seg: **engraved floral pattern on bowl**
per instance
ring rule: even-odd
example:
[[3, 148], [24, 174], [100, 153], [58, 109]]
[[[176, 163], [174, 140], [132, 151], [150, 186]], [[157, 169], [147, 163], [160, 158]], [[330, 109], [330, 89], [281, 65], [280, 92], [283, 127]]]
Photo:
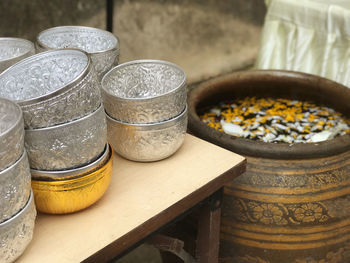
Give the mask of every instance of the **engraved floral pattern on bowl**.
[[23, 152], [24, 148], [24, 132], [22, 112], [20, 107], [13, 102], [6, 99], [0, 98], [0, 172], [14, 163], [18, 160]]
[[25, 58], [35, 54], [35, 50], [34, 45], [31, 41], [25, 39], [17, 38], [1, 37], [0, 40], [0, 73], [12, 65], [21, 60]]
[[25, 146], [27, 150], [31, 168], [41, 170], [63, 170], [82, 166], [96, 159], [104, 150], [107, 139], [106, 121], [102, 104], [96, 111], [84, 117], [68, 123], [47, 128], [28, 130], [25, 133]]
[[155, 124], [131, 124], [123, 123], [114, 119], [107, 115], [107, 123], [108, 139], [117, 153], [126, 158], [131, 160], [144, 162], [157, 161], [168, 157], [176, 152], [183, 143], [187, 127], [187, 107], [181, 114], [173, 119]]
[[0, 172], [0, 223], [10, 218], [17, 213], [24, 207], [29, 197], [31, 184], [31, 177], [29, 165], [27, 155], [25, 151], [24, 151], [20, 159], [15, 163], [11, 166], [4, 170]]
[[40, 51], [51, 49], [70, 48], [75, 48], [83, 50], [91, 55], [92, 63], [99, 78], [101, 79], [106, 72], [114, 66], [118, 64], [119, 58], [119, 39], [111, 33], [100, 29], [80, 26], [62, 26], [60, 27], [56, 27], [45, 30], [40, 33], [37, 38], [37, 49]]
[[100, 89], [100, 85], [95, 74], [90, 65], [90, 60], [87, 54], [78, 50], [59, 50], [55, 51], [50, 51], [32, 56], [16, 64], [0, 74], [0, 84], [2, 88], [0, 91], [0, 96], [17, 102], [22, 107], [25, 128], [37, 128], [48, 127], [67, 122], [82, 117], [91, 112], [97, 109], [101, 101]]
[[24, 251], [32, 239], [33, 235], [35, 221], [36, 215], [36, 211], [34, 203], [33, 193], [30, 193], [30, 197], [26, 200], [26, 204], [24, 208], [20, 211], [13, 217], [6, 221], [0, 224], [0, 256], [1, 254], [0, 262], [12, 262], [18, 258]]
[[122, 64], [114, 68], [107, 73], [102, 80], [102, 94], [106, 111], [112, 118], [126, 122], [133, 123], [150, 123], [168, 120], [180, 114], [185, 109], [187, 94], [185, 73], [176, 65], [165, 61], [155, 60], [138, 60]]

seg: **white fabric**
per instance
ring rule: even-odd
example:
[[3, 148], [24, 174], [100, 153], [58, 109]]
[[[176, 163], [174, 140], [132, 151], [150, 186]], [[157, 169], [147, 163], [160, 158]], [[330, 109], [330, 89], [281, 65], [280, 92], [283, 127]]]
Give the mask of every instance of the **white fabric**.
[[263, 30], [261, 44], [255, 67], [259, 69], [282, 69], [298, 71], [314, 74], [328, 78], [350, 87], [350, 0], [267, 0], [268, 9]]

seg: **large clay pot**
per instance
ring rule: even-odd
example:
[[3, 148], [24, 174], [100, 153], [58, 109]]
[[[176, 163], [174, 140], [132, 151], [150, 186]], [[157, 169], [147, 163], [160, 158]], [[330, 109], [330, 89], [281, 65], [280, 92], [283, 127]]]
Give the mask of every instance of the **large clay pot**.
[[306, 74], [284, 71], [247, 71], [232, 74], [205, 82], [190, 92], [188, 97], [189, 119], [189, 130], [197, 136], [247, 157], [247, 172], [234, 180], [225, 190], [221, 230], [220, 262], [231, 263], [350, 263], [350, 134], [341, 136], [331, 140], [318, 143], [298, 144], [293, 145], [258, 142], [234, 137], [212, 129], [200, 121], [197, 111], [204, 106], [213, 105], [222, 100], [248, 96], [273, 97], [280, 97], [312, 101], [330, 106], [350, 117], [350, 89], [329, 80]]

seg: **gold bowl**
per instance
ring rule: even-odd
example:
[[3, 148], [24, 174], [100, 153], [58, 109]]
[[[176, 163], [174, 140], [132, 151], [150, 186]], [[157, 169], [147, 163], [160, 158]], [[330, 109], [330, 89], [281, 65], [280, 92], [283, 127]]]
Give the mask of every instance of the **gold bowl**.
[[40, 180], [32, 179], [32, 187], [34, 194], [35, 202], [37, 210], [44, 213], [53, 214], [63, 214], [72, 213], [88, 207], [100, 199], [107, 189], [111, 179], [112, 173], [113, 149], [109, 145], [109, 156], [103, 165], [94, 171], [88, 170], [87, 172], [73, 178], [61, 180]]

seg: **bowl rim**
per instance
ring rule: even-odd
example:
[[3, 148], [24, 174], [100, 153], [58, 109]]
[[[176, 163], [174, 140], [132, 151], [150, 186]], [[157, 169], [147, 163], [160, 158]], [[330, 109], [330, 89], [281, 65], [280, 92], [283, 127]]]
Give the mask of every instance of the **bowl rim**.
[[22, 122], [23, 124], [23, 113], [21, 107], [15, 102], [11, 100], [4, 98], [0, 97], [0, 102], [2, 101], [9, 102], [16, 107], [19, 112], [20, 113], [18, 117], [19, 117], [15, 123], [9, 128], [4, 132], [2, 133], [0, 133], [0, 138], [4, 138], [5, 137], [17, 127]]
[[105, 111], [106, 117], [108, 119], [113, 123], [128, 127], [135, 129], [145, 129], [154, 127], [161, 128], [165, 128], [171, 126], [175, 122], [176, 122], [186, 116], [187, 116], [188, 108], [187, 103], [184, 108], [181, 112], [181, 113], [174, 117], [170, 119], [158, 122], [144, 123], [130, 123], [115, 119], [112, 117]]
[[27, 55], [28, 53], [33, 52], [34, 55], [35, 53], [35, 46], [33, 42], [29, 40], [21, 38], [9, 37], [0, 37], [0, 42], [3, 41], [13, 41], [22, 42], [28, 44], [29, 44], [30, 48], [25, 52], [20, 54], [21, 55], [11, 57], [11, 58], [4, 59], [0, 59], [0, 63], [6, 62], [23, 57]]
[[80, 26], [68, 25], [66, 26], [62, 26], [52, 27], [44, 30], [39, 33], [36, 38], [37, 43], [39, 47], [51, 50], [56, 50], [56, 48], [53, 48], [43, 43], [39, 38], [44, 34], [48, 33], [48, 32], [57, 30], [61, 29], [65, 29], [72, 30], [72, 32], [75, 32], [71, 29], [81, 29], [100, 32], [113, 38], [116, 40], [116, 44], [112, 47], [108, 49], [101, 50], [93, 52], [87, 52], [83, 50], [81, 50], [91, 55], [99, 54], [102, 53], [116, 50], [116, 51], [120, 50], [120, 43], [119, 38], [112, 33], [108, 31], [98, 28], [91, 27], [85, 26]]
[[0, 229], [3, 227], [8, 227], [11, 223], [11, 222], [15, 221], [19, 219], [21, 219], [22, 216], [27, 213], [29, 208], [30, 208], [34, 198], [33, 190], [31, 188], [30, 193], [30, 195], [24, 207], [13, 216], [10, 218], [0, 223]]
[[97, 109], [80, 118], [75, 119], [71, 121], [59, 124], [52, 126], [45, 127], [39, 128], [31, 128], [25, 129], [25, 132], [31, 133], [47, 131], [54, 129], [62, 129], [66, 127], [73, 126], [77, 123], [85, 120], [88, 119], [94, 115], [96, 115], [101, 111], [104, 109], [103, 105], [101, 102]]
[[[171, 62], [163, 60], [153, 59], [140, 59], [138, 60], [133, 60], [128, 62], [122, 63], [112, 68], [106, 73], [105, 74], [102, 79], [101, 82], [102, 91], [105, 92], [114, 99], [122, 100], [127, 101], [135, 101], [139, 102], [142, 101], [146, 101], [165, 96], [174, 93], [182, 88], [186, 87], [186, 81], [187, 77], [186, 74], [182, 68], [181, 68], [177, 65]], [[122, 68], [131, 66], [132, 65], [136, 65], [139, 64], [160, 64], [169, 66], [175, 68], [180, 71], [183, 76], [183, 78], [179, 85], [169, 91], [166, 92], [162, 94], [150, 97], [142, 98], [128, 98], [117, 96], [109, 91], [110, 90], [105, 88], [105, 84], [107, 77], [113, 73], [113, 71], [118, 70]]]
[[[109, 151], [111, 150], [110, 146], [107, 142], [102, 153], [94, 160], [86, 165], [71, 169], [63, 170], [40, 170], [32, 168], [30, 170], [33, 179], [39, 178], [41, 179], [36, 179], [42, 181], [63, 180], [72, 179], [75, 177], [84, 175], [87, 172], [91, 172], [96, 171], [93, 169], [97, 168], [96, 170], [100, 169], [105, 164], [104, 162], [109, 158], [105, 158], [109, 156]], [[54, 179], [54, 177], [58, 175], [62, 175], [60, 176]], [[47, 176], [49, 175], [50, 177]]]
[[92, 68], [91, 63], [91, 59], [89, 54], [79, 49], [68, 48], [66, 49], [58, 49], [45, 51], [26, 58], [14, 64], [8, 68], [4, 71], [0, 73], [0, 78], [15, 69], [22, 64], [37, 58], [40, 58], [41, 56], [45, 56], [50, 53], [60, 53], [70, 51], [83, 53], [87, 58], [87, 62], [81, 73], [80, 73], [73, 79], [63, 86], [49, 93], [40, 96], [25, 100], [12, 100], [17, 103], [21, 106], [24, 106], [33, 104], [47, 100], [65, 92], [66, 91], [72, 88], [84, 78], [90, 72]]
[[7, 173], [11, 170], [13, 169], [26, 158], [27, 158], [27, 155], [26, 150], [24, 150], [20, 157], [12, 164], [8, 167], [3, 170], [0, 171], [0, 176], [2, 176], [2, 175]]

